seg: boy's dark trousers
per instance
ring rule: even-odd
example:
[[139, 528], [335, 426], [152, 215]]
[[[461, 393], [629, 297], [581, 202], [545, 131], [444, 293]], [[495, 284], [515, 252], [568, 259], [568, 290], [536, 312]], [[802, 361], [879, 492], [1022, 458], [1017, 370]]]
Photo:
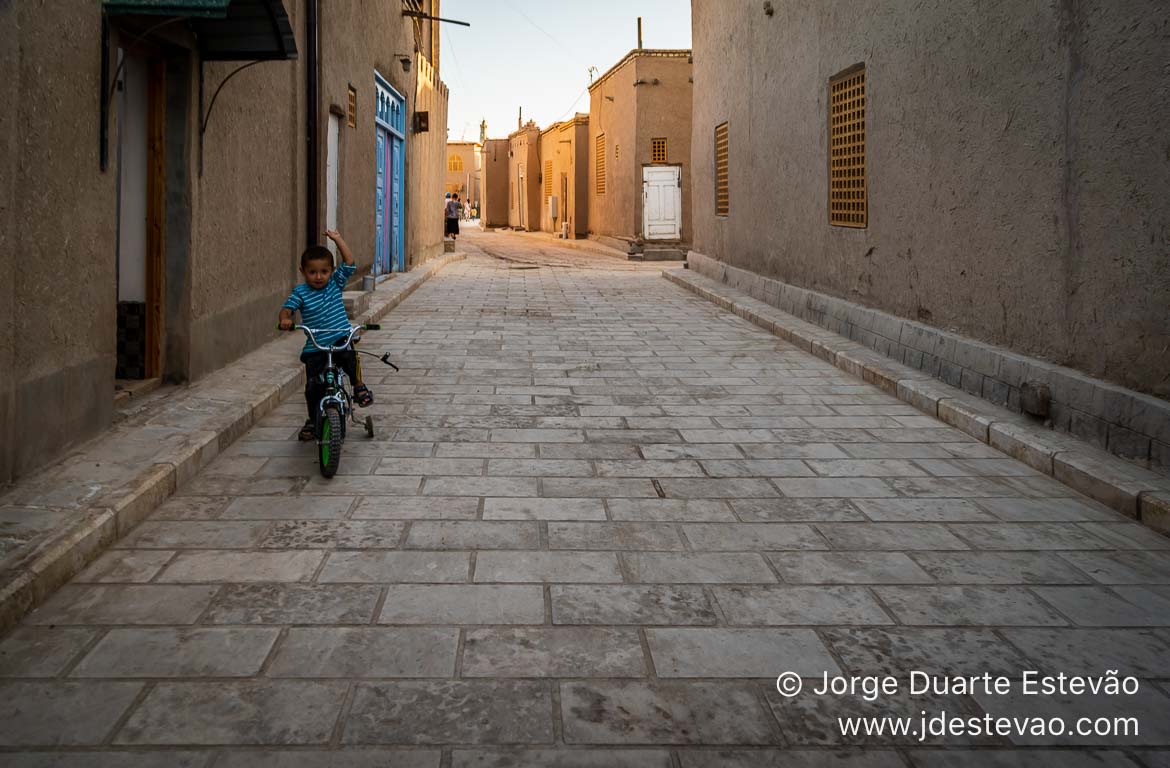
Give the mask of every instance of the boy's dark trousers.
[[[320, 400], [325, 394], [327, 388], [325, 383], [319, 379], [327, 364], [327, 353], [316, 351], [302, 353], [300, 359], [306, 369], [306, 379], [305, 394], [309, 421], [315, 421], [318, 413]], [[356, 365], [356, 353], [352, 349], [333, 353], [335, 363], [344, 370], [350, 381], [352, 386], [357, 384]]]

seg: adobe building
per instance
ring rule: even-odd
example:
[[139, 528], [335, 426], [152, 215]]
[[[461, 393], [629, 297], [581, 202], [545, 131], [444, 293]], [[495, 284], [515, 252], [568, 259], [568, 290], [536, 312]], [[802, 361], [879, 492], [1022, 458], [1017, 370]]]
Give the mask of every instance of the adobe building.
[[458, 194], [461, 201], [469, 204], [478, 203], [482, 196], [482, 145], [478, 142], [447, 142], [446, 147], [447, 154], [446, 163], [445, 192]]
[[481, 157], [482, 168], [481, 172], [483, 196], [480, 209], [480, 226], [486, 228], [508, 227], [510, 206], [509, 195], [509, 139], [484, 139]]
[[[299, 255], [327, 226], [341, 229], [363, 269], [408, 269], [442, 250], [441, 210], [447, 93], [432, 66], [439, 50], [431, 22], [402, 17], [401, 8], [324, 7], [311, 19], [308, 0], [144, 3], [140, 0], [0, 4], [0, 97], [9, 107], [0, 113], [0, 268], [12, 277], [0, 289], [0, 371], [0, 484], [13, 482], [113, 423], [117, 390], [143, 381], [188, 382], [202, 377], [274, 338], [274, 317], [298, 277]], [[408, 0], [405, 7], [437, 15], [438, 0]], [[426, 131], [412, 116], [427, 112]]]
[[589, 161], [588, 114], [576, 114], [573, 118], [553, 125], [540, 133], [540, 154], [542, 165], [542, 194], [541, 229], [574, 239], [586, 237], [588, 233], [588, 167]]
[[509, 187], [509, 202], [508, 225], [515, 229], [534, 231], [540, 229], [541, 201], [540, 131], [531, 119], [508, 137], [509, 147], [508, 169]]
[[[1148, 96], [1167, 87], [1164, 29], [1170, 28], [1170, 6], [1161, 0], [1055, 5], [1042, 0], [1020, 0], [989, 16], [974, 5], [931, 8], [881, 0], [869, 10], [870, 23], [854, 24], [855, 4], [842, 0], [802, 0], [769, 5], [694, 0], [692, 21], [695, 64], [693, 167], [694, 231], [690, 268], [751, 289], [754, 295], [992, 402], [1020, 412], [1022, 383], [1032, 381], [1050, 386], [1052, 424], [1144, 466], [1170, 470], [1170, 264], [1166, 249], [1170, 224], [1170, 170], [1160, 126], [1170, 125], [1170, 100]], [[930, 56], [907, 41], [933, 40]]]
[[631, 246], [640, 241], [676, 244], [691, 238], [691, 51], [639, 49], [630, 52], [590, 86], [588, 214], [590, 233], [603, 239], [615, 239], [620, 246]]

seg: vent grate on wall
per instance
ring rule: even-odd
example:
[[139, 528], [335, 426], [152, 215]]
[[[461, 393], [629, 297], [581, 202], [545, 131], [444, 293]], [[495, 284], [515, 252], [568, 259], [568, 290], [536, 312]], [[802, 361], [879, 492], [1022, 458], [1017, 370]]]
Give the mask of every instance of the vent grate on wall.
[[595, 161], [596, 167], [596, 194], [600, 195], [606, 193], [606, 142], [604, 134], [599, 134], [596, 138], [596, 144], [595, 149], [596, 157]]
[[652, 162], [657, 163], [663, 163], [667, 162], [667, 138], [652, 138]]
[[862, 65], [830, 79], [830, 165], [829, 216], [831, 225], [859, 228], [867, 227], [867, 188], [865, 134], [866, 96], [865, 69]]
[[353, 128], [357, 127], [357, 95], [355, 87], [349, 86], [347, 97], [347, 126]]
[[717, 216], [729, 216], [729, 174], [728, 153], [729, 143], [728, 124], [726, 122], [716, 127], [714, 140], [715, 144], [715, 212]]
[[551, 160], [545, 161], [544, 172], [544, 177], [543, 181], [544, 187], [544, 195], [546, 203], [552, 195], [553, 183], [553, 164]]

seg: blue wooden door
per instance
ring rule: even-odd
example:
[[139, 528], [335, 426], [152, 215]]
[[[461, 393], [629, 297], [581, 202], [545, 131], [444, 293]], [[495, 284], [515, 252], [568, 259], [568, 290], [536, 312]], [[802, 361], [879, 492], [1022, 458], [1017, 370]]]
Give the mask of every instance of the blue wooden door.
[[404, 210], [405, 200], [405, 98], [375, 71], [376, 99], [375, 117], [377, 142], [375, 155], [377, 164], [376, 195], [376, 244], [375, 273], [380, 274], [392, 271], [403, 271], [405, 264]]
[[404, 174], [404, 143], [401, 138], [392, 136], [390, 141], [391, 153], [391, 205], [390, 210], [391, 218], [390, 247], [392, 267], [394, 271], [402, 271], [404, 267], [404, 237], [403, 214]]
[[375, 193], [376, 200], [375, 207], [375, 253], [374, 274], [383, 274], [389, 270], [387, 249], [386, 224], [386, 164], [384, 159], [386, 154], [388, 133], [379, 126], [376, 130], [376, 170]]

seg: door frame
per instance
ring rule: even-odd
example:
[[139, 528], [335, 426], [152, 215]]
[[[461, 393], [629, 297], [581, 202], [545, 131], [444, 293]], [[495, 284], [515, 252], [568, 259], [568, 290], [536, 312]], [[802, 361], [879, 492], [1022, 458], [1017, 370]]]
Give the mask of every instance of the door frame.
[[526, 204], [526, 197], [525, 172], [524, 163], [519, 163], [518, 168], [517, 203], [519, 214], [519, 227], [526, 231]]
[[405, 270], [406, 191], [406, 99], [375, 69], [375, 139], [380, 132], [385, 136], [384, 150], [379, 154], [375, 143], [376, 164], [385, 174], [383, 202], [383, 231], [381, 240], [376, 237], [375, 253], [383, 256], [382, 260], [375, 259], [375, 274]]
[[158, 56], [151, 58], [148, 91], [148, 136], [146, 289], [147, 343], [145, 366], [146, 378], [156, 378], [162, 376], [164, 364], [163, 353], [165, 334], [166, 210], [167, 175], [166, 170], [166, 61]]
[[[679, 240], [682, 236], [682, 186], [681, 182], [683, 169], [681, 164], [648, 164], [642, 166], [642, 183], [643, 187], [642, 216], [641, 228], [643, 237], [647, 240]], [[664, 236], [651, 236], [649, 232], [648, 217], [648, 182], [647, 175], [650, 171], [673, 169], [676, 175], [675, 197], [676, 221], [675, 231], [672, 235]]]
[[[131, 54], [143, 62], [146, 77], [145, 190], [145, 219], [143, 263], [144, 282], [143, 301], [145, 315], [143, 367], [143, 379], [159, 378], [163, 375], [165, 362], [166, 285], [167, 137], [167, 62], [159, 50], [147, 44], [133, 54], [121, 47], [117, 48], [120, 63]], [[119, 123], [118, 130], [116, 256], [115, 273], [117, 281], [121, 268], [122, 252], [122, 191], [124, 183], [122, 159], [126, 137], [124, 126]], [[124, 118], [125, 107], [119, 107], [119, 122]], [[114, 292], [117, 299], [120, 288]]]

